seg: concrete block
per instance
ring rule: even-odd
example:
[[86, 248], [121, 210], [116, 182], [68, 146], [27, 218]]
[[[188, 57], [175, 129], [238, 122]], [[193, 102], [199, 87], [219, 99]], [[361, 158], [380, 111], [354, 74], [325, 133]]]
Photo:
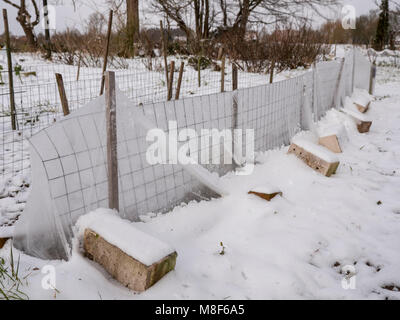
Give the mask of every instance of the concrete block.
[[343, 112], [353, 118], [357, 126], [359, 133], [367, 133], [369, 132], [372, 125], [372, 120], [369, 119], [362, 114], [355, 111], [350, 110], [346, 109], [342, 109]]
[[372, 125], [372, 121], [363, 121], [359, 120], [361, 121], [356, 121], [357, 123], [357, 128], [359, 132], [359, 133], [364, 134], [362, 133], [367, 133], [369, 132]]
[[177, 256], [176, 252], [169, 255], [152, 265], [148, 266], [130, 256], [117, 247], [108, 242], [98, 234], [90, 229], [86, 229], [84, 236], [84, 249], [87, 257], [103, 266], [113, 277], [123, 285], [136, 292], [142, 292], [150, 288], [171, 271], [175, 269]]
[[368, 112], [369, 108], [370, 108], [371, 102], [370, 102], [365, 106], [358, 103], [354, 103], [357, 108], [359, 112], [364, 113]]
[[335, 174], [341, 162], [329, 162], [297, 145], [297, 144], [293, 143], [289, 149], [289, 154], [293, 154], [295, 155], [304, 162], [311, 168], [327, 177], [329, 177]]
[[332, 136], [323, 137], [319, 139], [319, 145], [326, 147], [326, 148], [335, 153], [342, 153], [342, 151], [339, 140], [337, 136], [338, 135], [330, 135]]

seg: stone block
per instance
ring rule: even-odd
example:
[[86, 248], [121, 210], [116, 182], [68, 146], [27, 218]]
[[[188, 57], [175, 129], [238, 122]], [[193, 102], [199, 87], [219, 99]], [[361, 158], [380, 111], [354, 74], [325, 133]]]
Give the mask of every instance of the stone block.
[[329, 177], [335, 174], [340, 164], [339, 162], [329, 162], [308, 151], [294, 143], [289, 147], [289, 154], [293, 154], [295, 155], [304, 162], [311, 168], [327, 177]]
[[322, 137], [319, 140], [319, 144], [324, 147], [335, 153], [342, 153], [342, 151], [339, 140], [337, 136], [338, 135], [330, 135], [332, 136]]
[[90, 229], [86, 229], [84, 236], [84, 248], [86, 256], [90, 259], [96, 262], [102, 266], [118, 281], [123, 285], [136, 292], [144, 292], [155, 284], [171, 271], [175, 269], [177, 256], [176, 252], [169, 255], [152, 265], [148, 266], [130, 256], [117, 247], [108, 242], [98, 234]]

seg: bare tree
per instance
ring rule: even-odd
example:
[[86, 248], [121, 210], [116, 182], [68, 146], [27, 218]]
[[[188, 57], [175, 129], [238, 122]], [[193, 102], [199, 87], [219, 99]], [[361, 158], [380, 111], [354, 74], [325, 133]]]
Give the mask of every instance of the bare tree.
[[127, 26], [128, 32], [133, 44], [133, 41], [137, 40], [139, 33], [140, 29], [139, 28], [139, 0], [126, 0], [127, 16]]
[[19, 0], [19, 4], [15, 3], [10, 0], [2, 0], [6, 3], [12, 6], [18, 10], [17, 16], [16, 20], [18, 21], [22, 28], [26, 36], [28, 43], [32, 48], [36, 49], [38, 45], [37, 43], [37, 39], [34, 32], [34, 28], [39, 24], [40, 20], [40, 14], [38, 6], [36, 0], [31, 0], [30, 3], [32, 6], [34, 17], [32, 19], [32, 15], [29, 11], [30, 7], [26, 0]]
[[[235, 31], [240, 38], [244, 37], [248, 28], [249, 24], [265, 25], [279, 22], [286, 23], [293, 20], [309, 20], [310, 13], [315, 13], [320, 16], [324, 16], [322, 9], [327, 7], [332, 8], [341, 2], [338, 0], [232, 0], [153, 0], [153, 6], [174, 21], [186, 34], [190, 38], [204, 39], [209, 37], [211, 29], [221, 27]], [[195, 17], [195, 21], [194, 26], [191, 21], [190, 17]]]

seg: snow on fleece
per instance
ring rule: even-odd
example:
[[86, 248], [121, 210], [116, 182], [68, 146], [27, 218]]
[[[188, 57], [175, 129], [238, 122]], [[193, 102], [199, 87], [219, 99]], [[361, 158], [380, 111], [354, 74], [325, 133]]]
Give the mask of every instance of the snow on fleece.
[[[176, 208], [167, 215], [150, 214], [146, 218], [147, 223], [135, 223], [136, 228], [171, 244], [179, 254], [176, 270], [168, 275], [154, 287], [142, 294], [135, 294], [118, 284], [98, 265], [86, 259], [75, 247], [72, 259], [68, 262], [43, 261], [21, 254], [20, 275], [32, 273], [28, 278], [29, 286], [23, 288], [32, 299], [54, 299], [54, 291], [44, 291], [41, 286], [43, 275], [39, 268], [49, 264], [56, 266], [58, 299], [259, 299], [400, 299], [400, 293], [383, 289], [388, 285], [400, 285], [400, 231], [400, 201], [397, 193], [400, 188], [400, 108], [400, 85], [398, 81], [377, 86], [378, 100], [368, 113], [374, 120], [374, 126], [369, 134], [359, 135], [353, 120], [343, 113], [333, 110], [319, 123], [319, 127], [342, 124], [346, 127], [350, 140], [343, 145], [344, 153], [339, 155], [342, 164], [335, 176], [328, 179], [315, 172], [297, 159], [286, 155], [287, 148], [267, 152], [258, 156], [255, 172], [250, 176], [227, 175], [224, 179], [232, 191], [229, 196], [209, 202], [193, 203]], [[276, 198], [270, 203], [246, 194], [252, 187], [264, 184], [276, 185], [284, 194], [284, 198]], [[341, 268], [352, 264], [356, 269], [356, 290], [343, 290]], [[10, 243], [0, 253], [6, 259], [10, 251]], [[221, 240], [226, 250], [222, 256]]]
[[121, 219], [114, 211], [106, 209], [99, 209], [81, 217], [78, 221], [76, 225], [79, 240], [82, 241], [86, 229], [90, 229], [101, 236], [105, 240], [109, 243], [117, 247], [129, 256], [146, 265], [150, 266], [160, 261], [175, 251], [167, 244], [135, 228], [134, 224], [126, 220]]

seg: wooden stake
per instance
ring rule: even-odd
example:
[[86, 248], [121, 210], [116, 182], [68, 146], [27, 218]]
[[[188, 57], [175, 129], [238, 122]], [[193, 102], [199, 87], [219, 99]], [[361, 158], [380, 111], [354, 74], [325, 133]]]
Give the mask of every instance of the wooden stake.
[[101, 84], [100, 95], [103, 95], [104, 91], [105, 75], [105, 73], [107, 69], [108, 59], [110, 42], [111, 38], [112, 30], [113, 14], [113, 10], [110, 10], [109, 16], [108, 27], [107, 36], [106, 49], [104, 57], [104, 60], [102, 74], [102, 80]]
[[[232, 126], [233, 130], [238, 129], [238, 116], [239, 112], [238, 107], [238, 94], [239, 93], [235, 92], [238, 88], [238, 71], [237, 67], [234, 63], [232, 66], [232, 82], [233, 100], [233, 109]], [[237, 138], [236, 134], [232, 142], [233, 158], [236, 164], [240, 166], [242, 164], [236, 162], [237, 149], [240, 144], [237, 140], [238, 136]], [[241, 150], [238, 151], [241, 152]]]
[[176, 93], [175, 98], [175, 100], [179, 100], [180, 97], [181, 85], [183, 78], [184, 66], [184, 62], [182, 62], [180, 67], [179, 76], [178, 80]]
[[60, 97], [60, 99], [64, 115], [64, 116], [68, 116], [70, 114], [67, 96], [66, 95], [64, 84], [62, 75], [58, 73], [55, 74], [59, 93]]
[[341, 64], [339, 74], [336, 85], [333, 101], [332, 106], [332, 108], [337, 108], [339, 105], [339, 100], [340, 88], [342, 81], [342, 77], [345, 64], [345, 58], [343, 58]]
[[[168, 69], [167, 50], [167, 46], [165, 36], [165, 32], [164, 30], [162, 21], [160, 21], [160, 26], [162, 43], [163, 51], [164, 63], [165, 69], [166, 83], [168, 87], [169, 81]], [[168, 89], [169, 91], [169, 88]]]
[[201, 85], [201, 56], [199, 56], [198, 59], [198, 86], [200, 89]]
[[352, 79], [352, 92], [354, 92], [355, 88], [355, 82], [356, 66], [356, 52], [354, 44], [353, 46], [353, 62]]
[[376, 66], [376, 62], [374, 61], [372, 66], [371, 69], [370, 77], [369, 90], [369, 94], [372, 95], [374, 94], [374, 85], [376, 77], [376, 70], [377, 72]]
[[173, 89], [174, 70], [175, 68], [175, 61], [171, 61], [170, 68], [169, 82], [168, 87], [168, 101], [170, 101], [172, 99]]
[[274, 83], [273, 82], [274, 76], [275, 65], [276, 65], [275, 61], [273, 61], [271, 62], [270, 73], [270, 84]]
[[80, 76], [81, 62], [82, 57], [80, 53], [79, 58], [78, 65], [77, 76], [76, 81], [79, 81]]
[[238, 89], [238, 70], [236, 65], [234, 64], [233, 63], [232, 70], [232, 90], [234, 91]]
[[6, 49], [8, 66], [9, 84], [10, 98], [11, 120], [12, 130], [17, 130], [16, 112], [15, 97], [14, 93], [13, 70], [11, 52], [10, 38], [9, 29], [8, 18], [7, 9], [3, 9], [4, 28], [5, 32], [6, 42]]
[[223, 56], [221, 62], [221, 92], [225, 92], [225, 68], [226, 60], [225, 56]]
[[109, 207], [110, 209], [119, 211], [119, 190], [118, 173], [117, 132], [117, 118], [116, 97], [116, 93], [115, 72], [108, 71], [105, 75], [105, 88], [106, 92], [105, 96], [106, 104], [106, 115], [107, 137], [107, 157], [108, 179], [108, 185]]

